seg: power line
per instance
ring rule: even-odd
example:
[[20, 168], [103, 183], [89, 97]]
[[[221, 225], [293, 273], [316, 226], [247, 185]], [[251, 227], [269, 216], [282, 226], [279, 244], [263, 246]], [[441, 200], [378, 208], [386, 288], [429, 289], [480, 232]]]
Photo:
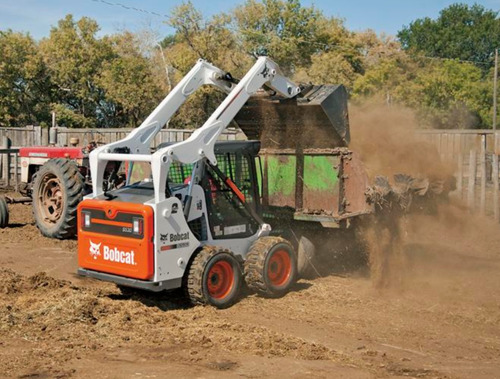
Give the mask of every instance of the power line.
[[169, 19], [167, 15], [163, 15], [159, 13], [153, 11], [149, 11], [144, 9], [126, 5], [121, 3], [116, 2], [112, 2], [105, 0], [90, 0], [97, 3], [102, 3], [107, 5], [112, 6], [120, 7], [127, 10], [135, 11], [140, 13], [152, 15], [157, 17]]

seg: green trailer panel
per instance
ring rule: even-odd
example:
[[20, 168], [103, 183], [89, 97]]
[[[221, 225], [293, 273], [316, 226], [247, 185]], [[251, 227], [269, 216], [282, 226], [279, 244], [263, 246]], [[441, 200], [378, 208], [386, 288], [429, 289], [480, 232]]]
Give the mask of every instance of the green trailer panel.
[[[339, 196], [340, 190], [339, 169], [341, 162], [341, 155], [303, 155], [303, 167], [300, 163], [301, 157], [287, 154], [278, 154], [276, 155], [266, 155], [262, 156], [264, 169], [264, 201], [267, 205], [280, 207], [287, 206], [297, 210], [319, 210], [334, 215], [338, 214], [339, 208]], [[296, 193], [301, 194], [297, 198]]]
[[269, 205], [278, 206], [286, 206], [295, 207], [296, 168], [296, 157], [291, 155], [279, 155], [275, 156], [265, 156], [264, 159], [265, 163], [264, 176], [267, 181], [267, 196]]
[[303, 209], [308, 210], [318, 210], [329, 211], [337, 214], [339, 209], [339, 170], [341, 159], [339, 155], [325, 156], [304, 156], [304, 170]]

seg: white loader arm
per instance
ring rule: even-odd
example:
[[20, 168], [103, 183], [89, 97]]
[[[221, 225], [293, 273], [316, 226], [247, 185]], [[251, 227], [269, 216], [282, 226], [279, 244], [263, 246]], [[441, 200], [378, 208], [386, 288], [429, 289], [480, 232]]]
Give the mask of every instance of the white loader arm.
[[286, 97], [291, 98], [300, 93], [300, 88], [281, 74], [278, 65], [267, 57], [259, 57], [255, 64], [209, 118], [202, 127], [198, 129], [186, 140], [159, 150], [153, 154], [152, 165], [153, 178], [155, 190], [155, 202], [161, 202], [165, 197], [168, 171], [171, 162], [175, 160], [184, 163], [193, 163], [205, 157], [213, 164], [217, 164], [214, 150], [214, 146], [219, 136], [250, 97], [253, 94], [265, 84], [272, 89]]
[[[196, 64], [153, 111], [142, 123], [142, 124], [123, 139], [100, 147], [90, 153], [89, 160], [93, 181], [93, 197], [103, 193], [103, 176], [108, 161], [151, 161], [150, 146], [154, 138], [191, 94], [203, 85], [213, 85], [228, 93], [236, 85], [224, 79], [225, 72], [205, 61], [200, 59]], [[128, 149], [127, 153], [116, 153], [116, 150]]]
[[[286, 97], [291, 98], [300, 93], [300, 88], [288, 79], [283, 76], [277, 64], [267, 57], [259, 57], [254, 65], [235, 87], [221, 79], [226, 73], [203, 61], [199, 62], [174, 89], [137, 130], [135, 130], [126, 138], [113, 144], [107, 145], [91, 153], [90, 159], [93, 181], [93, 195], [96, 196], [102, 193], [102, 179], [105, 167], [105, 162], [109, 160], [144, 161], [151, 162], [152, 173], [155, 192], [155, 203], [165, 200], [167, 180], [170, 164], [174, 161], [185, 163], [193, 163], [205, 157], [213, 164], [217, 164], [214, 152], [214, 146], [219, 136], [243, 106], [252, 94], [265, 85]], [[191, 93], [204, 84], [212, 84], [226, 91], [230, 90], [229, 94], [205, 123], [186, 140], [161, 149], [156, 152], [151, 156], [143, 155], [147, 153], [138, 142], [149, 144], [157, 133]], [[117, 154], [111, 153], [115, 147], [130, 147], [130, 154]], [[204, 69], [199, 77], [196, 67], [206, 65], [210, 69]]]

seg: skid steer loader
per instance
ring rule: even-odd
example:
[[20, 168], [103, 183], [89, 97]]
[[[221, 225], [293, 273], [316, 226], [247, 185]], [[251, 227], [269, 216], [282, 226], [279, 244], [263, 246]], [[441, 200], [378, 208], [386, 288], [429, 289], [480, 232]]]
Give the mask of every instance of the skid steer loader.
[[[260, 57], [246, 75], [238, 82], [227, 73], [202, 60], [197, 63], [142, 124], [124, 139], [98, 148], [91, 152], [89, 158], [92, 177], [92, 192], [78, 205], [78, 250], [79, 274], [116, 283], [122, 286], [158, 291], [183, 287], [193, 304], [209, 304], [223, 309], [236, 302], [244, 280], [249, 288], [265, 296], [278, 297], [289, 291], [297, 276], [297, 258], [292, 243], [278, 236], [270, 236], [271, 227], [260, 218], [256, 203], [258, 197], [255, 161], [250, 158], [245, 166], [225, 157], [230, 151], [231, 146], [215, 146], [218, 137], [253, 94], [263, 87], [286, 98], [294, 98], [301, 92], [301, 88], [283, 76], [276, 63], [266, 57]], [[156, 135], [188, 97], [202, 85], [212, 85], [229, 94], [207, 121], [185, 141], [162, 146], [151, 155], [150, 145]], [[124, 187], [106, 192], [103, 179], [107, 162], [127, 162], [128, 168], [127, 182]], [[135, 182], [133, 173], [134, 165], [150, 165], [150, 174]], [[257, 145], [248, 142], [231, 147], [241, 152], [247, 149], [258, 149]]]

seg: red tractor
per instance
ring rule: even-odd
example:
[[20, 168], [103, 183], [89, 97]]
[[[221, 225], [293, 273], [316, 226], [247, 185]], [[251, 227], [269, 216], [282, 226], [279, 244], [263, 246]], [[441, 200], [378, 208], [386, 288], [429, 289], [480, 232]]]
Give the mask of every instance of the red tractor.
[[[21, 161], [21, 183], [19, 191], [24, 197], [20, 199], [15, 199], [10, 197], [0, 198], [0, 228], [8, 225], [8, 216], [7, 203], [32, 202], [34, 219], [37, 226], [43, 235], [51, 238], [66, 239], [76, 235], [77, 227], [77, 207], [83, 196], [92, 191], [88, 155], [97, 145], [94, 141], [85, 147], [77, 147], [79, 141], [75, 138], [70, 141], [72, 147], [45, 147], [41, 146], [20, 148], [19, 153]], [[125, 173], [120, 171], [120, 162], [109, 162], [106, 171], [106, 185], [108, 189], [118, 188], [124, 183]]]

